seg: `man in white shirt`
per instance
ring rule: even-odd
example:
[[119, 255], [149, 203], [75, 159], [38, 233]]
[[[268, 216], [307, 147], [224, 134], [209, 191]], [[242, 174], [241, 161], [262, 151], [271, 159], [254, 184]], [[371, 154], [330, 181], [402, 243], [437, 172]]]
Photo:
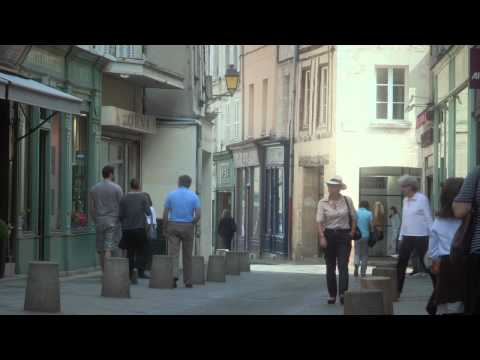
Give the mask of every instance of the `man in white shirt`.
[[[398, 289], [399, 295], [402, 292], [405, 278], [405, 273], [408, 263], [413, 251], [415, 250], [424, 268], [426, 268], [424, 262], [424, 257], [428, 249], [428, 242], [432, 224], [433, 224], [432, 214], [428, 198], [423, 194], [418, 191], [418, 182], [415, 177], [408, 175], [404, 175], [399, 180], [401, 190], [404, 195], [402, 217], [402, 223], [399, 236], [401, 242], [397, 267]], [[432, 280], [433, 285], [435, 285], [435, 276], [428, 270], [427, 270]]]

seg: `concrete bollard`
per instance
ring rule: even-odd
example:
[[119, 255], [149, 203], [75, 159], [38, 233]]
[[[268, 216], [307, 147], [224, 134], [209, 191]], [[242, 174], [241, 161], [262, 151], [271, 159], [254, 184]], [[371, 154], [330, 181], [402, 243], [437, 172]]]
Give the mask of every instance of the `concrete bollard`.
[[30, 262], [29, 265], [27, 283], [25, 296], [24, 309], [26, 311], [44, 312], [55, 313], [61, 311], [60, 294], [59, 267], [58, 269], [58, 263], [38, 261], [40, 262]]
[[101, 296], [105, 297], [124, 298], [130, 298], [130, 285], [129, 266], [128, 259], [120, 257], [111, 257], [105, 259], [105, 267], [103, 275]]
[[204, 257], [202, 256], [192, 256], [192, 284], [195, 285], [204, 285], [205, 283], [205, 266]]
[[344, 305], [344, 315], [385, 315], [385, 308], [384, 303], [383, 294], [382, 290], [378, 289], [363, 289], [361, 290], [351, 290], [345, 292]]
[[224, 256], [218, 255], [213, 255], [209, 257], [207, 269], [207, 282], [226, 282], [226, 260]]
[[229, 275], [240, 275], [240, 258], [239, 253], [235, 252], [230, 252], [226, 254], [226, 274]]
[[131, 284], [138, 284], [138, 270], [136, 269], [135, 268], [132, 272], [131, 280]]
[[165, 289], [169, 289], [173, 288], [174, 279], [173, 275], [174, 263], [174, 257], [165, 255], [153, 255], [152, 262], [151, 273], [151, 277], [149, 285], [150, 288]]
[[383, 291], [384, 305], [386, 315], [393, 315], [393, 306], [391, 284], [391, 279], [387, 277], [373, 276], [369, 277], [361, 278], [361, 289], [379, 289]]
[[239, 252], [239, 260], [240, 272], [250, 272], [250, 257], [248, 252]]
[[391, 267], [385, 267], [381, 266], [383, 267], [377, 267], [372, 270], [372, 275], [375, 276], [382, 276], [389, 277], [391, 280], [392, 294], [392, 298], [393, 302], [398, 301], [399, 296], [398, 295], [398, 291], [397, 270], [395, 266], [395, 268]]
[[227, 249], [217, 249], [215, 253], [217, 255], [226, 256], [226, 254], [230, 251]]

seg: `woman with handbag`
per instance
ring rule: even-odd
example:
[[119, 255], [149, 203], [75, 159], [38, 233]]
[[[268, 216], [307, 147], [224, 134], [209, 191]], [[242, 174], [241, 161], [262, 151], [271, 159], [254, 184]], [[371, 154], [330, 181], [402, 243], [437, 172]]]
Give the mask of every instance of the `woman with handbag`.
[[[452, 261], [450, 255], [452, 244], [456, 233], [461, 225], [462, 221], [455, 218], [452, 208], [453, 201], [459, 192], [463, 182], [462, 178], [448, 178], [442, 187], [440, 198], [440, 209], [433, 223], [429, 240], [428, 257], [432, 260], [431, 271], [436, 277], [436, 283], [433, 295], [428, 308], [434, 310], [435, 306], [437, 315], [448, 314], [456, 314], [463, 313], [464, 289], [464, 285], [465, 271], [463, 261]], [[428, 311], [433, 314], [436, 311]]]
[[235, 222], [228, 209], [224, 209], [222, 213], [221, 219], [218, 226], [218, 233], [220, 237], [224, 244], [219, 244], [221, 245], [216, 248], [231, 250], [231, 245], [234, 234], [237, 231]]
[[355, 242], [355, 265], [354, 276], [358, 278], [358, 271], [360, 266], [360, 273], [361, 277], [365, 277], [367, 268], [368, 258], [368, 243], [370, 239], [370, 233], [372, 229], [372, 225], [373, 217], [372, 213], [369, 209], [369, 204], [367, 200], [362, 200], [359, 205], [359, 209], [357, 211], [357, 220], [358, 226], [361, 232], [361, 239]]
[[335, 304], [337, 295], [337, 284], [336, 273], [337, 261], [339, 274], [338, 293], [342, 306], [344, 302], [344, 294], [348, 289], [348, 261], [351, 249], [351, 242], [353, 238], [357, 239], [361, 237], [356, 225], [356, 213], [352, 200], [348, 197], [341, 194], [341, 190], [345, 190], [346, 186], [340, 176], [335, 176], [326, 182], [329, 195], [320, 200], [318, 204], [316, 218], [320, 241], [320, 246], [325, 249], [325, 256], [327, 271], [327, 283], [329, 295], [328, 304]]

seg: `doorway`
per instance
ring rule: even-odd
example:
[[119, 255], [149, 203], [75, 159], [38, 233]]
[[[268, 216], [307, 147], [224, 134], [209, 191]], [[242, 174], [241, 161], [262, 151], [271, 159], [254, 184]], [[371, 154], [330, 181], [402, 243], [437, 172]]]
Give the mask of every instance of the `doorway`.
[[38, 260], [43, 261], [47, 260], [46, 242], [47, 208], [46, 210], [47, 200], [46, 196], [47, 192], [47, 177], [48, 173], [47, 169], [48, 163], [47, 153], [49, 132], [47, 131], [41, 130], [39, 134], [39, 188], [38, 195], [39, 193], [38, 202]]

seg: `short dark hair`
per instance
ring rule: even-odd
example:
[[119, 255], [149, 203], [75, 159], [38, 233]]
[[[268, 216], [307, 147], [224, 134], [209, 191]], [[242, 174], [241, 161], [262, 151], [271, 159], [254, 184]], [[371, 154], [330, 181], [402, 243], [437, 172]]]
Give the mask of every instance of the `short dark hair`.
[[183, 187], [190, 188], [192, 181], [191, 177], [187, 175], [183, 175], [178, 178], [178, 185], [179, 187]]
[[136, 179], [131, 179], [130, 184], [130, 188], [134, 190], [139, 190], [140, 188], [140, 184], [138, 180]]
[[111, 174], [114, 174], [114, 170], [113, 166], [109, 165], [105, 165], [102, 170], [102, 174], [104, 179], [108, 178]]
[[448, 178], [442, 186], [440, 197], [440, 209], [437, 213], [437, 216], [441, 218], [455, 218], [452, 207], [455, 198], [460, 191], [463, 184], [464, 180], [463, 178]]
[[370, 209], [369, 204], [370, 203], [366, 200], [361, 200], [363, 201], [360, 201], [359, 207], [362, 208], [364, 208], [368, 210]]
[[396, 215], [398, 212], [398, 211], [396, 207], [395, 206], [391, 206], [390, 208]]

